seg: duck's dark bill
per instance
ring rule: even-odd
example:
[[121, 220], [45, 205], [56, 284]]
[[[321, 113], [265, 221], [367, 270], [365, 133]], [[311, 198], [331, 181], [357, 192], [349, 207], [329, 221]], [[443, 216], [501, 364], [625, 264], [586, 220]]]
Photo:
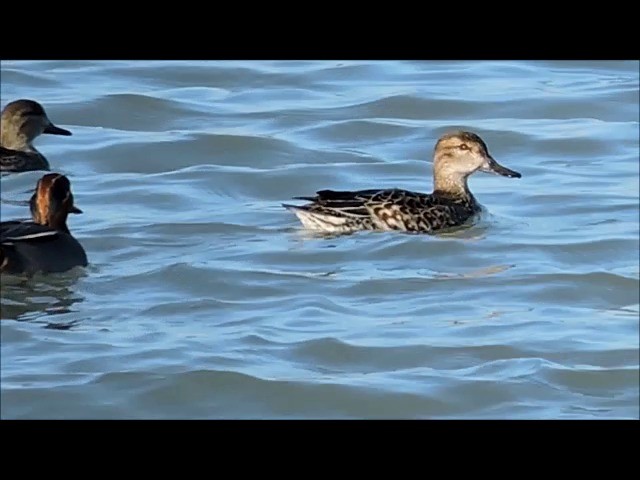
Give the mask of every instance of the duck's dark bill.
[[493, 158], [489, 157], [488, 161], [485, 164], [482, 169], [484, 171], [488, 173], [493, 173], [508, 177], [517, 178], [521, 177], [520, 173], [505, 167], [496, 162]]
[[71, 132], [65, 129], [56, 126], [52, 124], [51, 124], [45, 128], [44, 133], [49, 134], [68, 136], [71, 136], [72, 134]]
[[75, 206], [72, 206], [70, 212], [71, 213], [78, 214], [82, 214], [83, 212], [82, 210]]

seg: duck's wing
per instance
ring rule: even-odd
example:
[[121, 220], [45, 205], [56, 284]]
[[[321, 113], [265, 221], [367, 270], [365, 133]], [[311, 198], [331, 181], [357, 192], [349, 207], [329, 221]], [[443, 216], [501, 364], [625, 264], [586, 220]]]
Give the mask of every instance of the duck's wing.
[[20, 252], [21, 247], [30, 244], [45, 242], [58, 238], [58, 232], [48, 227], [27, 220], [23, 221], [20, 220], [0, 222], [0, 271], [17, 273], [24, 271], [26, 267], [22, 256]]
[[414, 208], [416, 215], [420, 203], [428, 202], [429, 195], [398, 189], [372, 189], [355, 191], [340, 191], [326, 190], [318, 191], [314, 197], [295, 197], [311, 202], [303, 206], [283, 205], [294, 211], [305, 227], [329, 231], [348, 231], [360, 229], [408, 230], [404, 224], [410, 224], [409, 220], [401, 221], [399, 215], [404, 214], [409, 218]]
[[438, 195], [421, 193], [395, 189], [384, 191], [370, 198], [365, 204], [367, 210], [377, 228], [384, 230], [398, 230], [416, 232], [429, 232], [455, 226], [465, 222], [472, 213], [471, 206], [463, 199], [444, 197]]
[[294, 211], [303, 224], [310, 228], [331, 231], [345, 231], [359, 229], [397, 230], [415, 232], [430, 232], [462, 224], [473, 214], [473, 206], [464, 199], [442, 196], [435, 194], [427, 194], [399, 189], [381, 189], [376, 190], [344, 191], [321, 190], [313, 197], [295, 197], [311, 202], [303, 206], [283, 205]]
[[40, 154], [18, 151], [9, 149], [0, 146], [0, 172], [19, 172], [35, 170], [49, 170], [48, 162]]
[[350, 191], [342, 191], [324, 190], [316, 192], [316, 195], [312, 197], [294, 197], [294, 199], [310, 201], [307, 205], [299, 206], [283, 204], [286, 208], [298, 209], [340, 217], [357, 217], [361, 216], [368, 217], [369, 213], [366, 206], [369, 202], [377, 196], [385, 192], [385, 190], [375, 189], [370, 190]]
[[381, 191], [379, 188], [375, 190], [345, 191], [322, 190], [317, 192], [314, 197], [296, 197], [294, 198], [311, 202], [301, 206], [297, 205], [283, 204], [284, 207], [293, 211], [301, 222], [306, 228], [328, 232], [350, 232], [363, 229], [372, 229], [373, 225], [366, 204], [369, 200]]
[[392, 191], [394, 190], [372, 189], [367, 190], [347, 191], [322, 190], [317, 192], [315, 196], [309, 197], [294, 197], [294, 199], [305, 200], [320, 204], [334, 204], [339, 205], [340, 202], [364, 201], [380, 193], [387, 191]]
[[46, 241], [55, 238], [59, 233], [55, 230], [50, 228], [27, 220], [16, 220], [0, 222], [0, 244], [3, 246], [11, 246], [17, 242]]

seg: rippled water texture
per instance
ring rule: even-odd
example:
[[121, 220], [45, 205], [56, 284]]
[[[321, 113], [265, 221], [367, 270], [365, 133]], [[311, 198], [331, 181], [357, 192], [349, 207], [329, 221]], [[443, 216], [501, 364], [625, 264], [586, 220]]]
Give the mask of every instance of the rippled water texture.
[[[1, 62], [1, 104], [24, 97], [41, 101], [53, 122], [74, 132], [72, 137], [41, 136], [36, 143], [56, 171], [69, 175], [80, 214], [70, 219], [70, 227], [88, 251], [91, 265], [85, 270], [30, 280], [2, 276], [1, 414], [3, 418], [633, 418], [639, 417], [639, 62], [463, 62], [349, 61], [137, 62]], [[524, 175], [519, 180], [477, 173], [469, 183], [486, 212], [474, 226], [435, 237], [372, 232], [328, 238], [302, 233], [297, 219], [279, 204], [323, 188], [344, 189], [392, 187], [431, 191], [431, 150], [438, 135], [460, 126], [482, 135], [496, 160]], [[2, 220], [28, 215], [24, 205], [41, 171], [2, 176]]]

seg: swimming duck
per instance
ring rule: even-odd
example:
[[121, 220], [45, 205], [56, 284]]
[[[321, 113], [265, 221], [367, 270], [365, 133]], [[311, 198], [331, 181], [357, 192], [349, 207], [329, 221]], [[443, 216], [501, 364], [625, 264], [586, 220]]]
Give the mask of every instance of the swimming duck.
[[521, 178], [521, 174], [498, 164], [490, 154], [486, 144], [477, 134], [466, 131], [457, 131], [442, 135], [435, 145], [433, 168], [434, 190], [429, 194], [397, 189], [375, 189], [355, 191], [340, 191], [324, 190], [316, 192], [316, 196], [294, 198], [312, 202], [304, 206], [282, 205], [294, 212], [305, 228], [332, 233], [347, 233], [362, 230], [391, 230], [430, 233], [443, 229], [462, 225], [482, 209], [467, 186], [467, 178], [477, 170], [509, 177]]
[[85, 250], [71, 234], [65, 222], [69, 213], [80, 214], [81, 210], [75, 206], [68, 177], [57, 173], [45, 174], [38, 182], [35, 191], [30, 200], [31, 220], [0, 221], [0, 271], [10, 273], [23, 273], [32, 274], [38, 271], [48, 273], [65, 271], [77, 266], [86, 266], [88, 262]]
[[42, 133], [69, 136], [73, 134], [69, 131], [56, 126], [49, 120], [42, 106], [37, 102], [31, 100], [21, 99], [7, 104], [2, 112], [0, 122], [0, 172], [19, 172], [35, 170], [49, 170], [49, 164], [46, 158], [31, 143]]

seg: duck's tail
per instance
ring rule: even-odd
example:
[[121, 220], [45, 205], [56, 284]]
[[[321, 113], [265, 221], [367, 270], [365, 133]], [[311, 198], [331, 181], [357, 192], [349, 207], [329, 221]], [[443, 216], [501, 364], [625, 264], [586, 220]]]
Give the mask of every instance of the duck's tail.
[[286, 208], [292, 211], [300, 221], [304, 228], [312, 230], [334, 233], [344, 233], [359, 230], [355, 224], [352, 218], [337, 215], [333, 215], [328, 211], [323, 212], [311, 209], [305, 206], [299, 206], [287, 204], [281, 204]]

